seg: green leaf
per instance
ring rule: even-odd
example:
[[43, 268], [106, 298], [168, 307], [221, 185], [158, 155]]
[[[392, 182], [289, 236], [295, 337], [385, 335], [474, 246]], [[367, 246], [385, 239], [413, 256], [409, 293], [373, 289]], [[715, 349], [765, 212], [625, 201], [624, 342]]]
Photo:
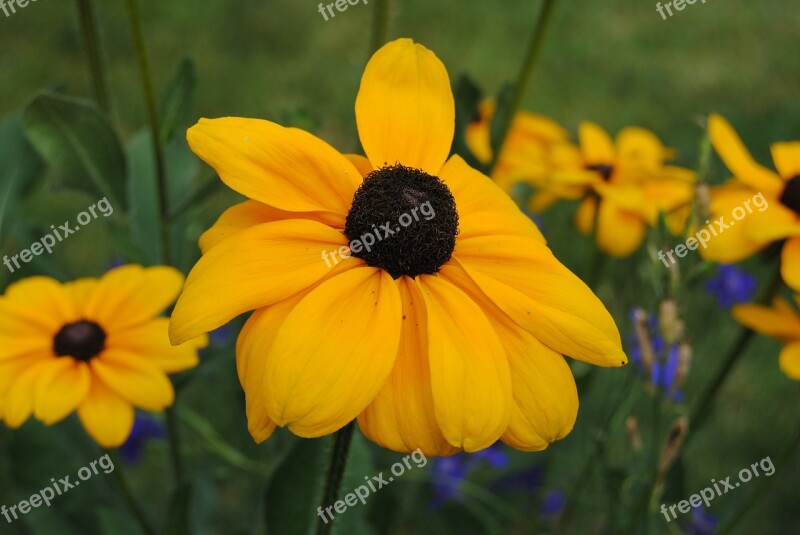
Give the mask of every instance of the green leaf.
[[490, 132], [490, 142], [493, 154], [497, 155], [504, 140], [500, 139], [503, 133], [501, 130], [503, 118], [508, 114], [509, 107], [511, 104], [511, 99], [513, 92], [513, 88], [512, 84], [505, 84], [498, 93], [496, 109], [491, 123]]
[[36, 180], [40, 175], [44, 168], [43, 162], [30, 145], [24, 134], [21, 118], [18, 114], [4, 118], [0, 123], [0, 236], [4, 235], [4, 223], [17, 200], [28, 196], [36, 184]]
[[194, 105], [197, 78], [195, 62], [189, 58], [184, 58], [181, 62], [175, 75], [165, 95], [160, 107], [161, 126], [159, 136], [162, 144], [183, 130], [192, 119], [192, 112]]
[[125, 158], [121, 144], [107, 116], [92, 101], [60, 95], [46, 91], [36, 96], [24, 112], [24, 123], [26, 134], [33, 145], [46, 161], [63, 185], [85, 190], [106, 197], [116, 207], [122, 208], [126, 207], [125, 184], [126, 173]]

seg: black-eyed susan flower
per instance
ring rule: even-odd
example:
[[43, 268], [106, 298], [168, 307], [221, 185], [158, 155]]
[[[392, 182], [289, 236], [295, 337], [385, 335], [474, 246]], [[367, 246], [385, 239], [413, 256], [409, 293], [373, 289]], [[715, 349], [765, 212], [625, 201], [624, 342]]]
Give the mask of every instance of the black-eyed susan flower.
[[83, 279], [63, 284], [46, 277], [30, 277], [10, 285], [0, 301], [0, 414], [8, 427], [17, 428], [32, 415], [46, 425], [54, 424], [76, 411], [85, 429], [99, 445], [109, 448], [121, 445], [130, 434], [134, 420], [134, 407], [159, 412], [173, 403], [174, 390], [166, 374], [193, 368], [198, 362], [197, 350], [208, 343], [204, 334], [178, 347], [170, 345], [168, 334], [168, 319], [156, 317], [175, 300], [183, 283], [183, 276], [174, 268], [127, 265], [111, 270], [99, 279]]
[[748, 208], [745, 216], [708, 242], [707, 248], [700, 250], [704, 258], [727, 263], [738, 262], [765, 248], [772, 243], [786, 240], [782, 250], [781, 272], [785, 282], [795, 290], [800, 290], [800, 141], [773, 143], [770, 149], [777, 172], [762, 166], [754, 160], [731, 125], [719, 115], [712, 115], [709, 119], [708, 129], [713, 146], [734, 177], [729, 183], [711, 189], [711, 219], [723, 217], [730, 221], [733, 210]]
[[427, 456], [481, 450], [500, 439], [520, 450], [538, 450], [569, 433], [575, 420], [578, 402], [574, 380], [562, 354], [606, 367], [626, 364], [616, 324], [598, 298], [552, 255], [538, 229], [489, 178], [469, 167], [459, 156], [448, 157], [454, 133], [454, 102], [446, 69], [431, 50], [402, 38], [379, 49], [366, 66], [355, 107], [359, 135], [367, 156], [344, 156], [311, 134], [263, 120], [236, 118], [202, 120], [187, 132], [191, 149], [217, 171], [224, 183], [251, 199], [227, 210], [201, 238], [202, 256], [189, 275], [172, 317], [170, 332], [174, 344], [187, 341], [253, 309], [236, 343], [238, 372], [245, 391], [249, 431], [260, 443], [280, 425], [305, 438], [330, 434], [357, 418], [363, 433], [377, 444], [398, 451], [422, 450]]
[[[739, 305], [733, 308], [733, 317], [742, 324], [760, 333], [776, 339], [785, 344], [780, 353], [779, 360], [780, 369], [791, 379], [800, 381], [800, 316], [788, 302], [780, 298], [775, 298], [772, 307], [757, 305]], [[795, 302], [800, 304], [800, 295], [795, 295]]]
[[[666, 164], [673, 156], [673, 152], [664, 146], [655, 134], [640, 127], [627, 127], [620, 131], [615, 142], [600, 126], [585, 121], [579, 128], [579, 146], [563, 144], [551, 148], [551, 160], [555, 169], [536, 184], [542, 191], [531, 200], [531, 208], [540, 209], [558, 198], [582, 200], [576, 215], [576, 223], [581, 233], [590, 234], [596, 221], [597, 244], [602, 250], [615, 257], [624, 257], [637, 250], [645, 237], [647, 226], [656, 226], [660, 212], [664, 212], [670, 230], [677, 235], [686, 225], [693, 193], [694, 173], [687, 169]], [[599, 213], [595, 213], [599, 202]]]
[[[491, 176], [504, 191], [509, 192], [517, 182], [536, 182], [537, 178], [545, 176], [553, 168], [550, 159], [550, 149], [555, 145], [568, 142], [568, 132], [550, 118], [523, 111], [515, 115]], [[467, 126], [465, 134], [466, 142], [470, 150], [481, 163], [486, 164], [491, 162], [493, 155], [490, 140], [490, 129], [496, 106], [494, 100], [488, 99], [481, 102], [478, 108], [476, 120]]]

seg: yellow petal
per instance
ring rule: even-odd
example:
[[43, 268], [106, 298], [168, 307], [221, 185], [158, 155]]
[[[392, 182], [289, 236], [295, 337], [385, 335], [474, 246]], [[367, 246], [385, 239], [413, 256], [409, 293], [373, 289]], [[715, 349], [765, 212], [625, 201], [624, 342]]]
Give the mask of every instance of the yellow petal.
[[544, 243], [545, 240], [538, 228], [491, 179], [468, 165], [461, 157], [454, 155], [447, 162], [441, 170], [440, 177], [449, 188], [455, 199], [459, 217], [459, 239], [483, 235], [515, 235], [527, 237]]
[[776, 299], [776, 306], [772, 308], [759, 305], [737, 305], [732, 310], [732, 314], [738, 322], [762, 334], [776, 338], [783, 341], [800, 339], [800, 317], [794, 313], [787, 303], [780, 299]]
[[137, 265], [125, 265], [107, 272], [99, 281], [91, 297], [84, 307], [85, 317], [96, 321], [108, 332], [138, 325], [151, 319], [165, 310], [176, 298], [183, 284], [183, 275], [176, 269], [166, 266], [143, 268]]
[[385, 45], [372, 56], [364, 71], [355, 106], [359, 136], [366, 154], [375, 169], [398, 163], [408, 167], [418, 168], [437, 176], [448, 155], [453, 141], [455, 125], [455, 106], [448, 74], [443, 64], [433, 52], [409, 39], [398, 39]]
[[110, 349], [119, 349], [128, 353], [137, 355], [160, 370], [167, 373], [174, 373], [195, 367], [199, 363], [198, 350], [208, 346], [208, 337], [204, 335], [177, 346], [171, 346], [168, 335], [169, 323], [169, 318], [156, 318], [142, 325], [120, 331], [109, 332], [105, 345]]
[[796, 291], [800, 291], [800, 238], [795, 237], [789, 240], [785, 243], [782, 250], [781, 265], [781, 273], [784, 280], [789, 287]]
[[33, 411], [36, 385], [43, 373], [52, 366], [56, 365], [55, 357], [38, 361], [28, 366], [16, 377], [14, 382], [8, 390], [4, 399], [4, 418], [7, 425], [13, 429], [20, 427], [31, 415]]
[[[337, 250], [347, 242], [343, 234], [316, 221], [304, 220], [285, 220], [256, 226], [240, 232], [209, 250], [192, 269], [173, 313], [170, 326], [170, 338], [175, 345], [217, 328], [242, 313], [280, 301], [306, 288], [325, 275], [332, 267], [333, 261], [324, 259], [323, 254]], [[351, 256], [336, 266], [359, 265]]]
[[3, 312], [3, 322], [0, 322], [0, 333], [7, 333], [21, 336], [22, 330], [29, 332], [36, 326], [41, 332], [53, 335], [64, 325], [78, 320], [78, 315], [62, 285], [55, 280], [47, 277], [35, 276], [20, 280], [8, 286], [4, 297], [0, 303], [0, 312]]
[[514, 237], [481, 237], [457, 242], [454, 256], [488, 297], [520, 326], [556, 352], [600, 366], [620, 366], [628, 362], [622, 349], [619, 332], [613, 319], [602, 303], [583, 282], [558, 261], [546, 245], [530, 240]]
[[795, 342], [786, 345], [780, 352], [779, 361], [780, 368], [787, 377], [796, 381], [800, 381], [800, 342]]
[[431, 381], [436, 417], [443, 434], [451, 445], [472, 452], [487, 448], [499, 439], [507, 427], [511, 417], [512, 401], [510, 372], [506, 355], [496, 333], [480, 308], [463, 292], [451, 283], [437, 276], [421, 275], [417, 281], [427, 309], [428, 339]]
[[84, 427], [91, 437], [103, 448], [116, 448], [123, 444], [130, 434], [134, 421], [134, 408], [126, 401], [106, 387], [101, 380], [93, 378], [89, 394], [78, 409], [78, 415]]
[[90, 392], [91, 376], [87, 364], [68, 357], [57, 358], [56, 360], [42, 372], [36, 384], [34, 410], [35, 417], [47, 425], [51, 425], [61, 420], [76, 410]]
[[[750, 207], [751, 213], [746, 213], [741, 221], [735, 224], [744, 224], [747, 237], [754, 242], [765, 243], [782, 240], [794, 236], [800, 236], [800, 219], [797, 214], [780, 203], [776, 200], [769, 202], [765, 200], [760, 211], [756, 209], [751, 202]], [[730, 222], [731, 218], [725, 218]]]
[[620, 131], [617, 137], [617, 146], [621, 165], [642, 167], [651, 170], [658, 169], [666, 159], [672, 156], [672, 152], [664, 147], [657, 136], [644, 128], [636, 127], [626, 127]]
[[20, 356], [4, 359], [0, 359], [0, 399], [4, 396], [11, 386], [16, 383], [18, 377], [29, 368], [43, 361], [52, 362], [55, 358], [50, 350], [30, 353]]
[[771, 151], [776, 168], [783, 179], [788, 180], [800, 176], [800, 141], [795, 141], [791, 142], [782, 142], [774, 143], [771, 147]]
[[586, 165], [613, 165], [616, 160], [614, 145], [612, 140], [608, 134], [599, 126], [591, 122], [582, 122], [579, 127], [579, 137], [581, 150]]
[[752, 157], [735, 131], [728, 121], [716, 114], [712, 114], [709, 118], [708, 125], [708, 131], [713, 145], [720, 157], [731, 172], [737, 179], [754, 189], [756, 193], [760, 191], [772, 196], [777, 196], [783, 186], [781, 179], [773, 172], [757, 163]]
[[117, 349], [104, 351], [99, 357], [91, 360], [90, 365], [92, 372], [96, 375], [117, 394], [130, 403], [145, 410], [160, 411], [171, 405], [174, 400], [174, 391], [171, 383], [165, 374], [154, 366], [136, 355]]
[[327, 224], [340, 223], [344, 221], [330, 221], [325, 212], [289, 212], [272, 207], [256, 201], [248, 200], [227, 209], [217, 220], [214, 225], [201, 235], [199, 242], [200, 249], [205, 254], [211, 247], [240, 232], [258, 224], [278, 221], [288, 219], [305, 219], [312, 220]]
[[399, 345], [402, 306], [396, 285], [386, 272], [373, 268], [364, 267], [350, 270], [323, 283], [303, 298], [284, 321], [267, 356], [265, 389], [267, 413], [280, 426], [288, 425], [294, 434], [305, 437], [314, 437], [332, 433], [357, 417], [381, 389], [391, 371]]
[[[761, 240], [753, 240], [749, 227], [761, 214], [751, 214], [746, 219], [715, 236], [711, 232], [711, 228], [703, 222], [703, 226], [711, 238], [706, 241], [706, 246], [699, 249], [701, 257], [705, 259], [723, 263], [736, 263], [752, 255], [767, 246], [770, 242]], [[726, 222], [730, 220], [732, 212], [735, 208], [740, 207], [749, 199], [752, 203], [753, 190], [737, 185], [728, 185], [711, 188], [711, 209], [712, 215], [710, 224], [717, 228], [713, 222], [724, 216]]]
[[288, 128], [263, 120], [230, 117], [210, 120], [202, 119], [188, 131], [187, 138], [190, 146], [197, 155], [216, 170], [220, 177], [228, 186], [249, 198], [280, 209], [292, 212], [328, 212], [328, 219], [342, 221], [350, 206], [353, 195], [361, 182], [361, 175], [340, 153], [323, 141], [301, 130]]
[[367, 408], [358, 417], [359, 426], [366, 437], [385, 448], [400, 452], [409, 452], [420, 449], [425, 456], [437, 456], [454, 454], [459, 450], [450, 445], [443, 435], [436, 420], [428, 359], [427, 320], [424, 302], [414, 281], [407, 277], [402, 277], [396, 281], [402, 301], [402, 325], [399, 351], [391, 373], [381, 390]]
[[237, 371], [241, 385], [245, 393], [246, 411], [249, 432], [257, 443], [263, 442], [274, 432], [276, 425], [269, 417], [266, 411], [264, 386], [266, 379], [265, 372], [267, 356], [281, 326], [289, 313], [299, 301], [299, 296], [294, 296], [288, 299], [267, 307], [255, 311], [245, 324], [237, 339], [236, 355]]
[[511, 420], [501, 440], [514, 448], [526, 451], [538, 451], [546, 448], [549, 443], [564, 437], [571, 431], [576, 420], [578, 408], [578, 393], [572, 374], [563, 356], [551, 350], [515, 324], [511, 318], [503, 312], [482, 293], [458, 264], [452, 263], [442, 267], [441, 276], [455, 284], [472, 298], [485, 313], [497, 333], [506, 353], [509, 363], [514, 401]]
[[598, 220], [597, 239], [599, 247], [609, 255], [620, 258], [630, 255], [639, 248], [646, 234], [646, 227], [644, 222], [638, 214], [620, 209], [612, 203], [604, 200], [600, 204], [600, 210]]
[[369, 160], [365, 157], [361, 155], [355, 154], [345, 154], [344, 156], [350, 161], [363, 177], [365, 177], [374, 170]]

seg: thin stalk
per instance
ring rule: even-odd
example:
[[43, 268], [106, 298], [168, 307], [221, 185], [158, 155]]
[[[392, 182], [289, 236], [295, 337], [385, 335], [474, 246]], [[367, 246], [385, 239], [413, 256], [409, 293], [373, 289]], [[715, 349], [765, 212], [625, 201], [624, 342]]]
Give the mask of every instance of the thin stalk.
[[491, 177], [497, 163], [515, 115], [521, 105], [529, 82], [540, 61], [548, 28], [551, 24], [554, 8], [558, 0], [545, 0], [528, 48], [527, 53], [517, 77], [509, 104], [502, 116], [497, 117], [499, 134], [497, 138], [499, 142], [489, 167]]
[[156, 533], [150, 524], [140, 505], [136, 499], [124, 474], [122, 469], [123, 465], [116, 450], [106, 451], [111, 458], [115, 468], [112, 472], [118, 484], [126, 503], [143, 532], [148, 535], [154, 535]]
[[169, 262], [170, 252], [170, 236], [168, 230], [169, 215], [168, 210], [168, 194], [164, 156], [160, 141], [160, 128], [155, 95], [151, 72], [144, 36], [138, 0], [126, 0], [128, 15], [135, 47], [147, 114], [156, 168], [159, 198], [159, 211], [162, 223], [163, 244], [164, 252], [164, 262]]
[[[754, 330], [747, 328], [742, 328], [733, 345], [727, 354], [723, 359], [717, 372], [706, 388], [700, 395], [690, 414], [690, 423], [693, 431], [688, 437], [696, 436], [697, 431], [707, 416], [711, 405], [716, 395], [730, 374], [739, 358], [744, 352], [754, 334]], [[769, 304], [782, 288], [780, 269], [777, 269], [769, 283], [763, 287], [756, 302], [763, 305]]]
[[99, 39], [93, 8], [91, 4], [91, 0], [76, 0], [79, 16], [80, 27], [86, 49], [86, 53], [95, 99], [99, 106], [108, 114], [110, 111], [110, 103], [107, 89], [106, 78], [100, 50]]
[[[350, 422], [335, 434], [333, 448], [331, 454], [331, 458], [328, 470], [322, 504], [323, 508], [336, 501], [340, 492], [342, 482], [355, 427], [354, 422]], [[322, 520], [319, 520], [317, 530], [317, 535], [328, 535], [331, 531], [333, 525], [333, 521], [326, 523]]]
[[370, 46], [370, 55], [382, 47], [386, 41], [388, 32], [388, 20], [389, 0], [373, 0], [373, 13]]
[[176, 409], [177, 397], [175, 402], [172, 406], [167, 408], [165, 412], [166, 417], [169, 451], [175, 479], [179, 482], [183, 480], [185, 472], [182, 457], [180, 451], [180, 423], [177, 418]]

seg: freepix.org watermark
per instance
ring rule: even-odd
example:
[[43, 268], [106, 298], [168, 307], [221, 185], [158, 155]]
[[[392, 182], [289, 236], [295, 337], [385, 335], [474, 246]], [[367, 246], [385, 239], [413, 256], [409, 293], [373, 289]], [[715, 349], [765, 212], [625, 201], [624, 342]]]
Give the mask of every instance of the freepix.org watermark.
[[688, 500], [682, 500], [676, 504], [668, 506], [662, 503], [660, 511], [661, 511], [668, 523], [677, 518], [676, 507], [681, 514], [687, 514], [692, 508], [696, 508], [704, 504], [706, 508], [710, 507], [712, 500], [737, 488], [743, 483], [747, 483], [755, 477], [760, 477], [759, 468], [763, 474], [768, 477], [775, 473], [775, 467], [770, 457], [768, 456], [763, 459], [739, 471], [738, 477], [738, 481], [731, 483], [731, 476], [719, 481], [711, 478], [711, 486], [705, 488], [697, 494], [690, 496]]
[[51, 502], [57, 497], [80, 485], [81, 481], [86, 481], [99, 474], [98, 466], [102, 469], [104, 474], [109, 474], [114, 471], [115, 467], [113, 462], [108, 454], [107, 454], [79, 469], [77, 473], [77, 480], [70, 481], [71, 476], [66, 476], [56, 481], [56, 478], [51, 478], [52, 485], [46, 487], [34, 494], [28, 499], [11, 506], [0, 505], [0, 512], [9, 524], [18, 519], [20, 515], [26, 515], [33, 509], [40, 507], [44, 504], [47, 507], [51, 506]]
[[[356, 488], [351, 492], [344, 496], [344, 500], [338, 500], [332, 505], [325, 507], [323, 511], [322, 505], [317, 508], [317, 515], [327, 524], [334, 519], [334, 511], [338, 514], [344, 513], [348, 508], [356, 505], [360, 502], [363, 506], [370, 494], [376, 492], [393, 481], [395, 477], [400, 477], [408, 470], [415, 468], [421, 468], [427, 465], [427, 459], [420, 448], [403, 457], [400, 461], [394, 463], [391, 467], [391, 473], [394, 475], [386, 478], [382, 472], [371, 478], [365, 475], [366, 484], [360, 486]], [[409, 461], [414, 460], [414, 467]]]
[[[372, 247], [378, 242], [391, 237], [403, 229], [408, 227], [413, 223], [420, 220], [420, 213], [425, 221], [429, 221], [435, 217], [435, 211], [429, 200], [414, 208], [408, 212], [399, 216], [397, 225], [392, 229], [391, 222], [388, 221], [379, 226], [372, 224], [372, 233], [366, 233], [357, 238], [350, 241], [349, 246], [345, 245], [336, 250], [330, 252], [322, 250], [321, 257], [326, 263], [329, 268], [335, 266], [339, 261], [347, 258], [353, 253], [359, 254], [362, 250], [370, 252]], [[338, 254], [342, 259], [337, 259]]]
[[[687, 4], [690, 5], [696, 4], [697, 0], [670, 0], [663, 5], [659, 1], [656, 6], [656, 11], [661, 15], [663, 20], [667, 20], [667, 16], [664, 12], [665, 9], [669, 15], [669, 17], [673, 17], [672, 7], [674, 7], [677, 11], [681, 11], [685, 9]], [[706, 3], [706, 0], [699, 0], [704, 4]]]
[[[363, 2], [364, 6], [368, 4], [368, 0], [335, 0], [337, 1], [327, 4], [319, 3], [318, 10], [322, 15], [325, 21], [329, 20], [328, 14], [330, 14], [330, 18], [334, 18], [336, 15], [333, 8], [335, 7], [338, 12], [345, 12], [349, 6], [354, 6]], [[326, 15], [326, 8], [328, 13]]]
[[665, 267], [669, 267], [677, 262], [673, 255], [683, 258], [691, 251], [697, 250], [699, 246], [706, 248], [709, 241], [714, 237], [718, 236], [731, 227], [738, 221], [742, 220], [749, 214], [754, 213], [754, 208], [761, 212], [765, 211], [770, 205], [762, 193], [760, 192], [747, 200], [742, 205], [734, 208], [731, 214], [733, 221], [727, 222], [724, 215], [712, 222], [708, 220], [705, 221], [707, 226], [696, 232], [694, 237], [689, 237], [684, 244], [679, 244], [673, 249], [667, 251], [661, 250], [658, 253], [658, 258], [664, 263]]
[[51, 253], [55, 245], [76, 232], [83, 226], [87, 225], [98, 217], [98, 211], [105, 217], [112, 216], [114, 209], [106, 197], [88, 207], [86, 211], [79, 213], [76, 218], [78, 223], [73, 227], [69, 221], [65, 222], [57, 228], [53, 225], [49, 226], [53, 232], [47, 234], [27, 248], [12, 256], [4, 255], [3, 263], [12, 273], [17, 269], [21, 269], [20, 260], [24, 263], [30, 262], [34, 256], [38, 256], [45, 252]]

